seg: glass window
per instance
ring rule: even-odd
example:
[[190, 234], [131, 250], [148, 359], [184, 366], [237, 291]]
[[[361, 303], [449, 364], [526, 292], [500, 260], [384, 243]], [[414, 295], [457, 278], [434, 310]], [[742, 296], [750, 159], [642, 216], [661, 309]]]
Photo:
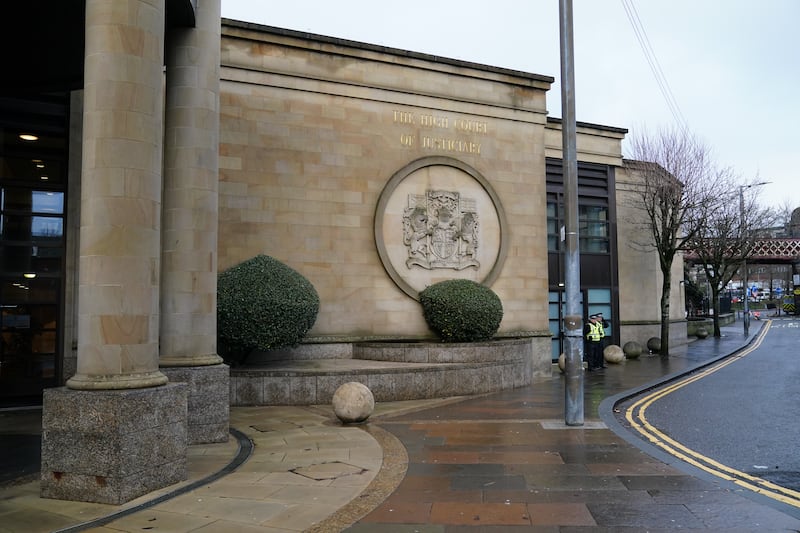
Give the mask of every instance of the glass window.
[[13, 211], [25, 213], [48, 214], [63, 214], [64, 204], [64, 193], [62, 192], [35, 190], [13, 187], [5, 187], [0, 194], [0, 208], [4, 211]]
[[63, 214], [64, 200], [64, 193], [49, 191], [31, 191], [32, 201], [32, 211], [35, 213]]
[[[581, 205], [579, 209], [578, 227], [580, 242], [580, 251], [590, 253], [609, 253], [609, 235], [608, 208], [604, 206]], [[547, 205], [547, 230], [548, 252], [558, 252], [563, 248], [560, 235], [561, 229], [565, 222], [560, 215], [560, 208], [555, 199], [550, 199]]]
[[[0, 98], [0, 218], [0, 406], [40, 404], [43, 389], [57, 385], [59, 381], [59, 360], [63, 351], [61, 333], [63, 287], [62, 280], [66, 238], [65, 234], [67, 165], [69, 93], [36, 94], [28, 91], [30, 98]], [[37, 134], [38, 141], [25, 142], [19, 138], [19, 126], [24, 123], [24, 131]]]
[[65, 197], [63, 192], [25, 189], [21, 187], [1, 187], [0, 195], [0, 271], [8, 275], [20, 275], [24, 273], [34, 273], [38, 275], [61, 272], [64, 238], [64, 203]]
[[62, 184], [64, 180], [63, 163], [58, 160], [45, 157], [40, 158], [36, 158], [0, 156], [0, 178], [23, 181], [31, 183], [35, 183]]
[[4, 274], [21, 275], [25, 273], [34, 273], [41, 275], [57, 273], [61, 272], [63, 248], [25, 245], [0, 245], [0, 268]]
[[584, 205], [579, 207], [579, 225], [580, 251], [590, 253], [609, 253], [609, 237], [608, 208], [604, 206], [590, 206]]
[[60, 284], [58, 278], [51, 278], [37, 277], [32, 279], [28, 279], [21, 276], [18, 278], [6, 279], [0, 280], [0, 303], [5, 310], [7, 305], [12, 305], [39, 302], [57, 301], [57, 298], [60, 294]]
[[[589, 315], [597, 313], [602, 313], [605, 320], [611, 323], [612, 319], [611, 290], [609, 289], [590, 289], [587, 291], [588, 307], [587, 314]], [[608, 337], [610, 334], [610, 328], [606, 328], [605, 332]]]
[[5, 214], [0, 215], [0, 239], [7, 241], [53, 240], [58, 241], [63, 237], [63, 218], [56, 216], [36, 216]]
[[560, 322], [561, 315], [560, 310], [560, 293], [557, 291], [549, 291], [548, 296], [549, 302], [548, 306], [549, 330], [551, 334], [551, 361], [557, 361], [561, 351], [561, 344], [560, 331], [561, 327]]
[[563, 223], [558, 216], [558, 207], [555, 200], [550, 200], [547, 204], [547, 232], [548, 252], [557, 252], [560, 248], [560, 229]]

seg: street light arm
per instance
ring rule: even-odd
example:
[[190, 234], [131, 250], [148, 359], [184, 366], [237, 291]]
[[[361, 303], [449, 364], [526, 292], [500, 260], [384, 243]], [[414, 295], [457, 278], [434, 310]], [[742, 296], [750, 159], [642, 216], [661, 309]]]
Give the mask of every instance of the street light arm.
[[[748, 285], [747, 276], [747, 259], [745, 254], [742, 263], [743, 270], [742, 279], [744, 303], [743, 310], [743, 327], [745, 337], [749, 336], [749, 325], [750, 321]], [[747, 228], [746, 224], [744, 204], [744, 189], [767, 184], [771, 182], [764, 181], [751, 184], [743, 185], [739, 186], [740, 213], [742, 230], [742, 238], [746, 237]]]

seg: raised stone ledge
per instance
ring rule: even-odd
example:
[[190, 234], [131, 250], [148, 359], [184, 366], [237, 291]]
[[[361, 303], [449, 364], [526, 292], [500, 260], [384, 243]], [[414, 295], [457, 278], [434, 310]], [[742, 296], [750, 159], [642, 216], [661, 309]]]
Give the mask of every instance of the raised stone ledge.
[[[459, 344], [451, 343], [366, 343], [369, 353], [376, 354], [382, 351], [387, 358], [403, 351], [404, 346], [410, 350], [403, 357], [424, 357], [438, 362], [403, 362], [369, 359], [288, 360], [231, 368], [231, 406], [269, 405], [309, 405], [330, 403], [337, 388], [346, 382], [357, 381], [369, 387], [377, 402], [440, 398], [487, 393], [529, 385], [534, 377], [550, 376], [551, 368], [549, 338], [522, 339], [506, 339], [484, 343]], [[440, 362], [447, 360], [460, 359], [456, 362]], [[423, 344], [428, 344], [430, 349], [422, 349]]]
[[532, 347], [530, 339], [501, 339], [484, 342], [466, 343], [397, 342], [359, 343], [353, 346], [353, 359], [414, 363], [456, 363], [506, 361], [515, 358], [530, 357]]
[[336, 368], [322, 368], [318, 365], [298, 365], [294, 368], [273, 369], [265, 368], [231, 371], [231, 403], [236, 406], [261, 405], [309, 405], [330, 403], [337, 388], [345, 383], [353, 381], [360, 382], [370, 388], [376, 401], [393, 401], [438, 398], [494, 392], [530, 384], [530, 362], [516, 360], [507, 362], [450, 364], [424, 364], [373, 362], [350, 360], [335, 360]]

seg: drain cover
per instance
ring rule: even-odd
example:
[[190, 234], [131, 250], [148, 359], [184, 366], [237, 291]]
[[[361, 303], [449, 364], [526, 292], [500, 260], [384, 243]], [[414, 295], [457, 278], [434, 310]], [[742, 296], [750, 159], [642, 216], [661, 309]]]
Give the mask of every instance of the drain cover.
[[348, 476], [361, 475], [368, 471], [366, 469], [337, 461], [324, 463], [295, 468], [289, 471], [307, 478], [320, 481], [325, 480], [330, 480]]

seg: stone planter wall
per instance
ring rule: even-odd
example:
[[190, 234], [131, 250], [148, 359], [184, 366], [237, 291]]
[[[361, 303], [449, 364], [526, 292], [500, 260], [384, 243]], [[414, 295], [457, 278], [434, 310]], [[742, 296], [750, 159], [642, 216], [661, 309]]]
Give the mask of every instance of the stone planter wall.
[[713, 332], [713, 319], [709, 318], [708, 319], [694, 320], [687, 320], [687, 336], [691, 337], [693, 336], [697, 336], [697, 331], [702, 328], [709, 332]]
[[503, 339], [480, 343], [371, 342], [353, 345], [354, 359], [316, 359], [275, 361], [231, 369], [231, 404], [235, 406], [262, 405], [317, 405], [330, 403], [337, 388], [347, 382], [360, 382], [370, 388], [376, 402], [440, 398], [488, 393], [529, 385], [535, 377], [551, 376], [549, 337], [533, 337], [520, 339]]

